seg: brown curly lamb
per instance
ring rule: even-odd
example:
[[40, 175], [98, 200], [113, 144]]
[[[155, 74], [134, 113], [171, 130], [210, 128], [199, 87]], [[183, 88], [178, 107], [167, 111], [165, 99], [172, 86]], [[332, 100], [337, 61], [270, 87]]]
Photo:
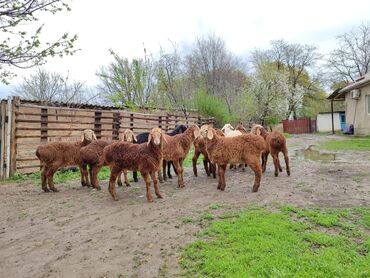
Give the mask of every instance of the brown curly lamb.
[[173, 136], [164, 135], [167, 140], [163, 146], [163, 175], [164, 181], [166, 178], [166, 161], [172, 161], [177, 173], [178, 181], [178, 187], [184, 187], [183, 173], [184, 171], [183, 166], [183, 162], [187, 155], [190, 149], [192, 144], [197, 137], [199, 137], [199, 126], [194, 125], [187, 128], [187, 130], [180, 134]]
[[[203, 156], [203, 163], [206, 174], [209, 176], [212, 174], [213, 178], [216, 178], [216, 165], [210, 162], [208, 154], [206, 149], [205, 140], [204, 138], [200, 136], [200, 137], [196, 138], [193, 143], [194, 147], [194, 154], [192, 159], [192, 163], [194, 176], [198, 177], [197, 166], [197, 161], [201, 153]], [[219, 129], [215, 129], [216, 134], [220, 136], [224, 136], [224, 133], [220, 130]]]
[[262, 153], [265, 149], [265, 142], [261, 136], [250, 134], [246, 134], [234, 137], [221, 137], [216, 134], [213, 128], [208, 125], [203, 125], [200, 130], [201, 135], [205, 138], [206, 146], [211, 162], [217, 163], [218, 167], [219, 180], [217, 189], [224, 190], [226, 185], [225, 178], [225, 173], [227, 164], [247, 163], [254, 172], [255, 174], [255, 180], [253, 188], [253, 192], [257, 192], [260, 184], [262, 173], [260, 158]]
[[96, 139], [96, 137], [93, 131], [89, 129], [83, 131], [81, 141], [75, 142], [53, 142], [38, 146], [36, 150], [36, 155], [40, 161], [42, 166], [41, 179], [42, 188], [44, 192], [50, 192], [50, 190], [54, 192], [58, 191], [54, 185], [53, 176], [56, 171], [61, 167], [74, 166], [79, 166], [81, 173], [81, 181], [82, 187], [88, 183], [87, 176], [83, 175], [83, 170], [81, 169], [80, 150], [83, 147], [89, 144]]
[[258, 134], [264, 138], [266, 142], [266, 148], [262, 156], [262, 164], [263, 172], [265, 172], [268, 158], [268, 154], [270, 153], [273, 159], [274, 166], [275, 172], [275, 176], [278, 176], [279, 171], [282, 172], [282, 168], [280, 164], [279, 157], [279, 153], [281, 152], [283, 153], [286, 166], [286, 171], [288, 176], [290, 176], [290, 169], [289, 162], [288, 151], [285, 138], [283, 134], [277, 131], [268, 132], [263, 126], [259, 125], [254, 125], [251, 130], [251, 133]]
[[162, 151], [162, 143], [166, 140], [160, 128], [154, 128], [150, 131], [147, 143], [138, 144], [134, 144], [126, 142], [116, 142], [104, 148], [103, 155], [105, 162], [110, 168], [109, 191], [112, 196], [113, 200], [118, 200], [115, 190], [115, 181], [118, 175], [123, 169], [135, 171], [139, 171], [145, 180], [146, 186], [146, 195], [148, 202], [152, 202], [153, 200], [150, 190], [150, 179], [152, 179], [154, 185], [155, 193], [158, 198], [162, 198], [159, 189], [156, 173], [160, 168], [163, 154]]
[[[91, 185], [87, 182], [87, 186], [93, 186], [95, 189], [100, 190], [99, 182], [97, 177], [100, 170], [105, 164], [103, 153], [104, 148], [109, 145], [118, 141], [108, 140], [97, 140], [88, 145], [80, 149], [81, 164], [81, 168], [84, 174], [87, 175], [87, 166], [89, 166], [89, 173]], [[122, 136], [121, 140], [123, 141], [132, 143], [132, 142], [136, 141], [136, 137], [134, 133], [129, 129], [125, 129]], [[127, 175], [127, 170], [123, 170], [125, 179], [126, 186], [130, 186], [129, 181]], [[122, 187], [122, 182], [121, 177], [122, 171], [117, 178], [117, 184]]]

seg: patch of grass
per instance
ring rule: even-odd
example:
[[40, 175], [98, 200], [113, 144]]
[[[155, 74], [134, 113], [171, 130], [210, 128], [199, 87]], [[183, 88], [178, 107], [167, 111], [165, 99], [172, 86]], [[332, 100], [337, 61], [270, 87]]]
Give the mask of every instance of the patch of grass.
[[324, 142], [320, 145], [320, 148], [336, 151], [344, 150], [363, 151], [370, 151], [370, 138], [350, 138], [352, 139], [342, 140], [335, 140]]
[[[192, 167], [192, 160], [194, 153], [194, 147], [193, 144], [188, 154], [183, 162], [183, 166], [186, 167]], [[203, 155], [202, 154], [198, 157], [197, 164], [198, 165], [200, 165], [202, 163], [203, 159]]]
[[364, 177], [362, 176], [353, 176], [352, 179], [354, 181], [357, 183], [361, 183], [363, 181]]
[[[65, 170], [57, 171], [54, 175], [54, 182], [55, 184], [59, 184], [63, 183], [67, 181], [76, 180], [80, 180], [81, 177], [80, 172], [78, 169], [73, 169], [69, 170]], [[32, 181], [37, 184], [41, 183], [40, 178], [41, 180], [41, 172], [34, 172], [36, 173], [28, 174], [16, 173], [13, 176], [6, 180], [6, 182], [17, 183], [25, 181]], [[109, 179], [110, 171], [108, 167], [103, 167], [99, 173], [98, 176], [99, 180], [105, 180]], [[129, 180], [133, 180], [132, 176], [132, 172], [129, 172]]]
[[292, 137], [292, 135], [288, 133], [283, 133], [284, 137], [287, 138], [287, 139]]
[[194, 219], [191, 217], [184, 217], [182, 220], [183, 223], [185, 224], [194, 222]]
[[[370, 273], [370, 239], [362, 238], [355, 240], [345, 235], [332, 234], [328, 229], [333, 226], [340, 230], [344, 229], [345, 225], [339, 224], [348, 220], [356, 214], [362, 220], [368, 211], [364, 209], [356, 210], [335, 210], [325, 211], [310, 209], [305, 210], [291, 207], [281, 207], [281, 212], [272, 212], [266, 209], [256, 208], [239, 213], [237, 218], [226, 219], [214, 222], [202, 233], [198, 233], [202, 238], [184, 248], [180, 262], [184, 275], [190, 277], [313, 277], [368, 277]], [[308, 225], [299, 220], [303, 219], [312, 224]], [[320, 230], [314, 230], [320, 226]]]

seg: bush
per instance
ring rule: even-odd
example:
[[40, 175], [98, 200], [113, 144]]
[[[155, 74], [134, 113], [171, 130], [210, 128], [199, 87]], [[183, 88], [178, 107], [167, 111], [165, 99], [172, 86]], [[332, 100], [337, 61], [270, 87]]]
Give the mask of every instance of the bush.
[[221, 123], [230, 122], [237, 119], [237, 117], [229, 113], [227, 107], [226, 103], [221, 99], [215, 96], [208, 94], [203, 90], [198, 90], [194, 95], [193, 99], [195, 107], [199, 113], [215, 118], [217, 123]]

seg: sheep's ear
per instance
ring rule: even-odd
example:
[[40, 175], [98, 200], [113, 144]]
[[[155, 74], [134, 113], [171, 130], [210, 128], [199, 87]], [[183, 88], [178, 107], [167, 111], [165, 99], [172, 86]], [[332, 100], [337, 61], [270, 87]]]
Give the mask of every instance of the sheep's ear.
[[151, 133], [149, 133], [147, 145], [149, 145], [151, 141], [152, 137]]
[[85, 141], [84, 140], [84, 135], [81, 135], [81, 142]]
[[257, 128], [255, 133], [256, 135], [260, 135], [261, 133], [261, 129], [259, 128]]
[[225, 126], [220, 130], [223, 132], [225, 131]]
[[133, 138], [134, 142], [137, 142], [137, 139], [135, 134], [133, 134]]
[[97, 140], [97, 138], [94, 132], [93, 134], [93, 140]]
[[194, 137], [197, 138], [201, 135], [200, 134], [199, 128], [196, 128], [194, 131]]
[[207, 134], [207, 138], [210, 140], [212, 140], [214, 136], [213, 130], [208, 130]]

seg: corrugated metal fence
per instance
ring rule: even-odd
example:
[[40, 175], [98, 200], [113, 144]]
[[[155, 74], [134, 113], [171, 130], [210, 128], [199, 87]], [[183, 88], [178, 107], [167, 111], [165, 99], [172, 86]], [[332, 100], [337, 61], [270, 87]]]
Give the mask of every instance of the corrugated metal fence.
[[296, 134], [311, 133], [316, 132], [316, 120], [312, 120], [308, 118], [304, 119], [292, 120], [284, 120], [283, 123], [283, 128], [284, 132], [292, 134]]

